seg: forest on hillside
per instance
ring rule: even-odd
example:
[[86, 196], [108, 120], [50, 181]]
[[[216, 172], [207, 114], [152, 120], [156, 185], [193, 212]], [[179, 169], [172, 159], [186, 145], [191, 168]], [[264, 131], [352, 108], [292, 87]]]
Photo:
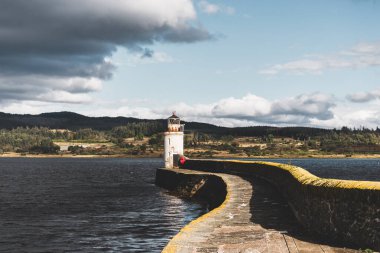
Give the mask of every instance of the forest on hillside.
[[[149, 136], [149, 142], [151, 146], [161, 144], [162, 140], [156, 135], [164, 130], [161, 122], [150, 122], [128, 123], [127, 125], [115, 127], [110, 130], [96, 130], [89, 128], [75, 130], [61, 129], [51, 129], [44, 127], [18, 127], [14, 129], [0, 129], [0, 153], [10, 152], [42, 154], [58, 154], [61, 150], [57, 143], [68, 142], [72, 144], [68, 150], [73, 153], [98, 154], [98, 153], [111, 154], [123, 151], [120, 149], [130, 149], [136, 146], [132, 143], [143, 139]], [[97, 143], [112, 144], [104, 146], [115, 147], [112, 149], [103, 149], [95, 150], [85, 150], [79, 143]], [[145, 150], [144, 146], [137, 148]], [[127, 142], [131, 137], [132, 141]]]
[[[343, 154], [347, 156], [354, 154], [380, 154], [380, 128], [370, 129], [365, 128], [355, 129], [344, 127], [340, 129], [325, 129], [301, 127], [267, 127], [261, 126], [238, 128], [224, 128], [202, 123], [191, 122], [186, 124], [185, 141], [185, 147], [188, 155], [193, 156], [205, 157], [238, 155], [243, 157], [281, 155], [306, 156], [310, 154]], [[117, 154], [128, 155], [159, 155], [163, 148], [163, 133], [165, 129], [165, 120], [152, 120], [148, 121], [131, 122], [104, 130], [89, 128], [84, 128], [72, 130], [66, 129], [53, 129], [46, 127], [18, 127], [11, 129], [0, 129], [0, 153], [14, 152], [22, 154], [58, 154], [62, 152], [72, 154], [94, 154], [113, 155]], [[68, 145], [67, 149], [62, 150], [62, 144]]]

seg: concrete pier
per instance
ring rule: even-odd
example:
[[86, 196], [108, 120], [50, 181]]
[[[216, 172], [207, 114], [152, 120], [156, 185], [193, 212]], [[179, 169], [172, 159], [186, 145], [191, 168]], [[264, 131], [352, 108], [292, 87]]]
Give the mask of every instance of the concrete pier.
[[[181, 169], [180, 170], [158, 169], [156, 183], [168, 189], [180, 192], [182, 195], [195, 196], [197, 192], [201, 192], [203, 187], [207, 187], [207, 177], [214, 177], [213, 184], [216, 182], [215, 177], [219, 178], [221, 182], [225, 182], [226, 193], [221, 194], [225, 196], [224, 201], [217, 207], [206, 214], [188, 224], [168, 243], [163, 252], [179, 252], [183, 253], [210, 252], [230, 253], [237, 252], [255, 253], [262, 252], [274, 253], [291, 252], [322, 252], [359, 252], [355, 250], [335, 246], [325, 242], [319, 241], [307, 234], [305, 230], [299, 225], [290, 208], [279, 192], [271, 185], [265, 181], [255, 178], [244, 178], [234, 175], [219, 173], [212, 173]], [[216, 194], [208, 190], [211, 195]], [[186, 182], [186, 178], [192, 178]]]

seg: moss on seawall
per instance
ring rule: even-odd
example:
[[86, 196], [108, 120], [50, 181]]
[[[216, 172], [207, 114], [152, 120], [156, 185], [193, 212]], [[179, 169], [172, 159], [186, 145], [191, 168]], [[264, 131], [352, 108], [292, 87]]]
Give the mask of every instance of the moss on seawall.
[[258, 177], [266, 180], [276, 187], [285, 197], [292, 209], [298, 221], [309, 231], [320, 236], [339, 243], [343, 243], [363, 248], [368, 247], [376, 250], [380, 250], [380, 182], [342, 180], [326, 179], [320, 178], [299, 167], [288, 165], [269, 162], [261, 162], [226, 160], [202, 160], [190, 159], [181, 167], [191, 170], [196, 170], [215, 173], [223, 173], [239, 175], [246, 177]]

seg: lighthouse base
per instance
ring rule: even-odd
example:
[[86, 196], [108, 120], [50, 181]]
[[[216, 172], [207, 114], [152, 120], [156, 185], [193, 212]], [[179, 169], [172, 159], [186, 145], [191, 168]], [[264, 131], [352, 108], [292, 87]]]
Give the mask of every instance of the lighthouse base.
[[174, 168], [174, 155], [178, 155], [179, 156], [183, 155], [183, 147], [184, 133], [182, 132], [165, 132], [164, 135], [164, 154], [165, 168], [169, 168], [170, 169]]

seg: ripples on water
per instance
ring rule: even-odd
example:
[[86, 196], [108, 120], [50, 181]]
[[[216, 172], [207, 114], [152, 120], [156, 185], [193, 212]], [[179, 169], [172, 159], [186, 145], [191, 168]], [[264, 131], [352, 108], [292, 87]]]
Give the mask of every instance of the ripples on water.
[[52, 159], [0, 158], [0, 252], [156, 252], [160, 252], [170, 239], [174, 235], [186, 224], [205, 212], [205, 207], [198, 204], [176, 198], [154, 185], [155, 169], [163, 166], [161, 159]]
[[[39, 159], [17, 158], [0, 158], [0, 252], [160, 252], [169, 240], [174, 235], [186, 224], [205, 212], [205, 207], [172, 196], [154, 185], [155, 169], [163, 166], [161, 159]], [[380, 160], [376, 159], [264, 159], [272, 161], [300, 166], [320, 177], [380, 181]]]
[[266, 161], [270, 161], [287, 164], [295, 165], [303, 168], [307, 170], [313, 174], [320, 177], [327, 178], [357, 180], [380, 181], [380, 159], [252, 159], [255, 160]]

